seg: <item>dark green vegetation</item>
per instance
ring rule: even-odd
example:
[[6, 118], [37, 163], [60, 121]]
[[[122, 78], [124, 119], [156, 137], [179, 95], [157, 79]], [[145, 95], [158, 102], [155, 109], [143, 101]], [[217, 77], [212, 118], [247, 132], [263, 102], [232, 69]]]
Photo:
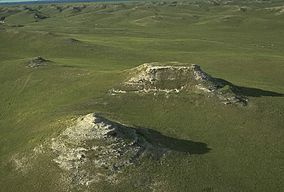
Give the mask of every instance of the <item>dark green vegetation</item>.
[[[36, 161], [28, 174], [15, 170], [13, 158], [18, 154], [29, 153], [34, 147], [59, 134], [69, 123], [72, 118], [92, 112], [99, 112], [105, 116], [134, 127], [142, 127], [156, 131], [169, 138], [168, 142], [183, 146], [183, 142], [189, 141], [205, 143], [211, 150], [202, 154], [195, 153], [189, 156], [181, 153], [170, 155], [161, 162], [144, 159], [139, 165], [130, 167], [123, 173], [124, 181], [114, 186], [104, 181], [93, 186], [96, 191], [219, 191], [281, 191], [283, 187], [283, 156], [284, 98], [276, 94], [260, 94], [259, 89], [284, 94], [284, 41], [283, 37], [284, 25], [283, 1], [244, 2], [214, 3], [159, 3], [79, 4], [0, 6], [0, 171], [0, 191], [67, 191], [67, 187], [60, 183], [60, 170], [55, 164], [44, 159]], [[109, 90], [125, 80], [125, 70], [147, 62], [161, 62], [174, 61], [186, 63], [196, 63], [212, 76], [222, 78], [238, 86], [256, 88], [245, 91], [249, 99], [249, 105], [245, 107], [221, 104], [216, 100], [198, 94], [167, 97], [162, 96], [127, 94], [116, 96], [108, 95]], [[50, 62], [38, 67], [28, 67], [31, 60], [39, 55]]]

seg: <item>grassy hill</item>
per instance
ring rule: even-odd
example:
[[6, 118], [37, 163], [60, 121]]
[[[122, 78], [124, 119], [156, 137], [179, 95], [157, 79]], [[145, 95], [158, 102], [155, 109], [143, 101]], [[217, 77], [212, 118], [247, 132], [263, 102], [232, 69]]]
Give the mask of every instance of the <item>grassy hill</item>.
[[[35, 5], [0, 6], [0, 17], [4, 19], [0, 26], [0, 184], [0, 191], [122, 191], [219, 191], [281, 191], [283, 187], [283, 154], [284, 98], [280, 96], [264, 95], [253, 93], [249, 96], [249, 105], [245, 107], [222, 104], [218, 101], [199, 94], [170, 96], [126, 94], [115, 96], [109, 95], [109, 90], [125, 81], [127, 70], [148, 62], [165, 62], [174, 61], [199, 65], [212, 76], [224, 79], [238, 86], [255, 88], [284, 94], [284, 39], [282, 34], [284, 29], [283, 1], [219, 1], [205, 1], [199, 2], [180, 2], [79, 3]], [[130, 126], [150, 129], [174, 139], [206, 143], [210, 150], [202, 154], [173, 153], [160, 160], [143, 159], [136, 165], [128, 167], [121, 174], [122, 182], [113, 185], [103, 181], [84, 188], [70, 187], [61, 180], [66, 175], [51, 159], [48, 153], [39, 158], [33, 158], [33, 149], [57, 136], [72, 123], [73, 119], [92, 112], [97, 112], [110, 119], [121, 122]], [[39, 67], [28, 67], [31, 60], [39, 55], [51, 62]], [[16, 170], [15, 161], [26, 167], [24, 171]], [[29, 157], [27, 161], [22, 157]]]

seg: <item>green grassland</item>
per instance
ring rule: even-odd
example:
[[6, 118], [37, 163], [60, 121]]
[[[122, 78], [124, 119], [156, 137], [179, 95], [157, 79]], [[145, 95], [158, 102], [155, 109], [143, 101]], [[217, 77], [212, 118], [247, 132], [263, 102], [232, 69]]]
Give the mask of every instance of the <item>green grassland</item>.
[[[216, 100], [200, 95], [180, 95], [168, 97], [162, 96], [126, 94], [118, 96], [110, 96], [107, 91], [120, 84], [126, 77], [126, 70], [147, 62], [163, 62], [174, 61], [199, 64], [203, 70], [214, 76], [227, 80], [239, 86], [256, 88], [284, 94], [284, 14], [283, 1], [274, 1], [252, 2], [238, 1], [216, 4], [205, 2], [196, 3], [190, 1], [181, 3], [138, 2], [118, 3], [86, 3], [34, 5], [0, 6], [0, 16], [6, 16], [5, 23], [0, 26], [0, 191], [68, 191], [58, 181], [60, 170], [53, 164], [44, 160], [34, 166], [29, 174], [19, 173], [12, 168], [11, 159], [15, 154], [27, 152], [47, 139], [55, 136], [63, 130], [72, 118], [92, 112], [98, 112], [109, 118], [132, 126], [143, 127], [158, 131], [164, 135], [174, 138], [206, 143], [210, 149], [209, 153], [186, 155], [178, 153], [170, 155], [162, 162], [147, 160], [141, 161], [139, 165], [130, 167], [123, 173], [124, 181], [117, 186], [102, 182], [88, 189], [92, 191], [197, 191], [203, 192], [259, 191], [283, 191], [283, 158], [284, 98], [254, 93], [249, 98], [249, 105], [245, 107], [221, 104]], [[36, 68], [27, 68], [27, 63], [35, 56], [40, 56], [51, 61], [48, 65]], [[35, 12], [48, 17], [44, 19], [35, 18]]]

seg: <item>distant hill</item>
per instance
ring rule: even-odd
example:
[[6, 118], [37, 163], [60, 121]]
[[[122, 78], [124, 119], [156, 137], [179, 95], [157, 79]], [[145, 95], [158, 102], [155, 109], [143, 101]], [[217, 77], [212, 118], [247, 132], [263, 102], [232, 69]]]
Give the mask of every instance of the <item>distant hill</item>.
[[[114, 2], [114, 0], [5, 0], [0, 0], [0, 4], [32, 4], [49, 3], [64, 3], [71, 2], [69, 3], [74, 2]], [[115, 0], [116, 1], [123, 1], [121, 0]]]

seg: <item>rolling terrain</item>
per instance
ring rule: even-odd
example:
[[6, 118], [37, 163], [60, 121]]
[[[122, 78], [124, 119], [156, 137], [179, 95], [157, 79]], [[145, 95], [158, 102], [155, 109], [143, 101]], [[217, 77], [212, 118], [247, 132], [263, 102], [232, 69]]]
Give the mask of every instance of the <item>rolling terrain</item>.
[[[283, 191], [283, 176], [284, 78], [284, 1], [233, 1], [188, 1], [96, 3], [33, 4], [8, 6], [0, 4], [0, 182], [0, 191], [6, 192], [13, 191], [175, 191], [225, 192], [232, 191]], [[135, 91], [149, 89], [178, 89], [193, 82], [187, 72], [183, 77], [173, 70], [156, 75], [154, 81], [146, 79], [152, 74], [142, 67], [144, 63], [157, 63], [161, 66], [177, 66], [181, 65], [187, 69], [196, 63], [208, 75], [209, 83], [221, 82], [220, 93], [227, 91], [231, 94], [245, 98], [245, 105], [225, 104], [218, 98], [202, 92], [194, 91], [169, 93], [165, 92], [144, 93]], [[94, 128], [102, 130], [101, 138], [91, 134]], [[122, 159], [116, 160], [115, 153], [120, 153]], [[95, 146], [101, 146], [102, 150], [96, 151]], [[140, 79], [142, 73], [147, 76]], [[104, 163], [99, 162], [108, 157]], [[135, 84], [128, 87], [129, 82]], [[82, 129], [82, 134], [77, 133]]]

